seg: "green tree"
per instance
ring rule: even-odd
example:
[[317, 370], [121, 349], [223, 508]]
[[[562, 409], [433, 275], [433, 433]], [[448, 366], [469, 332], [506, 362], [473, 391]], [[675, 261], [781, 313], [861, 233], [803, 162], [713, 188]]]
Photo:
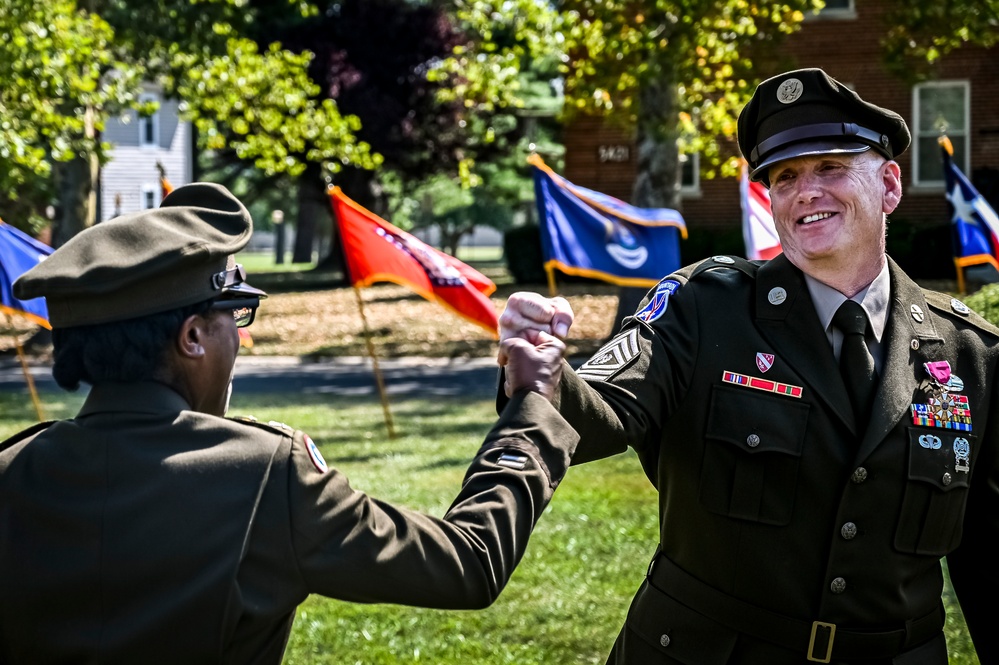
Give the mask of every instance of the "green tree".
[[895, 74], [904, 80], [916, 80], [930, 76], [933, 66], [945, 55], [964, 46], [991, 47], [999, 43], [999, 0], [969, 0], [941, 3], [928, 0], [921, 0], [916, 2], [892, 3], [885, 17], [886, 35], [883, 41], [886, 63]]
[[[184, 116], [195, 122], [202, 149], [231, 149], [267, 174], [299, 175], [310, 162], [335, 172], [345, 164], [374, 169], [380, 158], [355, 136], [360, 122], [354, 117], [341, 115], [334, 102], [317, 100], [318, 87], [306, 75], [311, 53], [294, 54], [273, 43], [263, 50], [239, 33], [254, 21], [243, 0], [155, 0], [59, 0], [43, 3], [27, 0], [0, 0], [0, 35], [11, 36], [0, 45], [0, 82], [3, 110], [19, 120], [6, 123], [0, 136], [0, 156], [17, 158], [16, 178], [33, 183], [23, 191], [44, 193], [58, 187], [63, 213], [54, 235], [57, 245], [95, 220], [94, 189], [99, 161], [106, 159], [109, 146], [99, 140], [106, 119], [129, 109], [151, 112], [138, 102], [143, 80], [159, 81], [166, 94], [181, 97]], [[288, 10], [308, 11], [310, 7], [288, 0]], [[38, 182], [55, 176], [47, 187]]]

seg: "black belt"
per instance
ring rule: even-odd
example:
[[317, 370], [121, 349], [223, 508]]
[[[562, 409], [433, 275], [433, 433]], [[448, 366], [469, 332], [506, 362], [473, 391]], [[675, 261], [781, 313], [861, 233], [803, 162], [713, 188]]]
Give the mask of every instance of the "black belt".
[[734, 598], [713, 588], [690, 575], [666, 557], [658, 553], [650, 565], [648, 576], [650, 584], [697, 612], [727, 626], [733, 630], [753, 636], [805, 655], [809, 662], [829, 663], [833, 658], [846, 659], [875, 659], [892, 658], [909, 648], [920, 644], [939, 634], [943, 627], [945, 617], [942, 604], [923, 617], [907, 622], [904, 628], [882, 632], [862, 632], [840, 629], [834, 624], [820, 621], [810, 622], [781, 615]]

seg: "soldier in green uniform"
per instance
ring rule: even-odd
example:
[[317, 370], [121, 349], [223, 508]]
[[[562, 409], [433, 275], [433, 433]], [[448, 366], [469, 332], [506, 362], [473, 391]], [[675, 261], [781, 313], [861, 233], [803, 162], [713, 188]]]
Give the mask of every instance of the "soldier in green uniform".
[[280, 663], [297, 606], [311, 593], [352, 601], [397, 603], [439, 608], [482, 608], [495, 600], [523, 554], [531, 531], [565, 472], [578, 437], [549, 404], [561, 367], [562, 342], [545, 336], [503, 347], [515, 357], [510, 403], [485, 439], [448, 513], [441, 520], [381, 502], [351, 488], [345, 476], [326, 462], [310, 436], [289, 426], [224, 419], [238, 347], [237, 327], [249, 325], [264, 293], [246, 284], [243, 270], [231, 259], [249, 240], [252, 222], [244, 206], [223, 187], [199, 183], [176, 189], [155, 209], [105, 222], [79, 234], [14, 284], [19, 298], [46, 296], [53, 330], [56, 381], [65, 388], [93, 384], [79, 414], [74, 419], [40, 424], [0, 444], [0, 663], [7, 665], [50, 663], [157, 664]]
[[[739, 143], [754, 178], [768, 184], [783, 254], [765, 263], [718, 255], [662, 279], [618, 335], [575, 372], [565, 369], [553, 404], [582, 436], [573, 463], [598, 459], [633, 447], [659, 495], [660, 543], [607, 662], [647, 665], [797, 665], [811, 662], [876, 665], [946, 665], [941, 560], [945, 558], [981, 662], [999, 664], [999, 458], [998, 331], [955, 298], [919, 288], [885, 253], [886, 218], [903, 195], [897, 158], [911, 141], [902, 117], [866, 102], [818, 68], [787, 72], [760, 84], [739, 119]], [[502, 339], [533, 329], [564, 333], [573, 316], [565, 302], [525, 293], [512, 296], [501, 318]]]

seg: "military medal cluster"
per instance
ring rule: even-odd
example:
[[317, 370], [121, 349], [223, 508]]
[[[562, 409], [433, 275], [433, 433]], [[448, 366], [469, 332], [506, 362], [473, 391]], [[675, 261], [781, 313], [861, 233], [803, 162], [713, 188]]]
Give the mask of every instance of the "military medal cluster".
[[[951, 368], [947, 360], [923, 363], [929, 378], [924, 380], [920, 387], [927, 396], [926, 404], [915, 403], [911, 405], [912, 420], [915, 425], [961, 431], [971, 431], [972, 427], [971, 414], [967, 397], [956, 393], [964, 388], [963, 381], [951, 372]], [[967, 473], [970, 469], [970, 458], [971, 446], [968, 438], [956, 437], [953, 443], [955, 458], [955, 470]], [[940, 438], [931, 434], [924, 434], [918, 438], [920, 446], [932, 450], [939, 449], [943, 443]]]

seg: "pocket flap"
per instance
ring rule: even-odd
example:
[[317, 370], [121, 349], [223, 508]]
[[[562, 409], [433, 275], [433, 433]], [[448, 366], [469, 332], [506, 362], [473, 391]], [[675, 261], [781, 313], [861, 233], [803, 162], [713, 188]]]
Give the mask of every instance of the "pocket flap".
[[749, 454], [768, 452], [777, 452], [800, 457], [804, 441], [809, 409], [809, 405], [793, 399], [768, 394], [744, 388], [715, 385], [711, 393], [706, 434], [708, 438], [729, 442]]

